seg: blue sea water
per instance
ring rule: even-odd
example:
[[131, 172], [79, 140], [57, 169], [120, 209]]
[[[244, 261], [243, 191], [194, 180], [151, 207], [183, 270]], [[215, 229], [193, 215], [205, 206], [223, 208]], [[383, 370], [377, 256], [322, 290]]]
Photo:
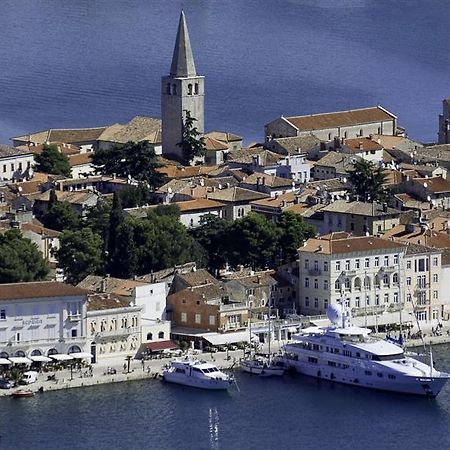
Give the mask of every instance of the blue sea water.
[[[62, 391], [48, 392], [26, 399], [1, 398], [0, 449], [42, 449], [51, 450], [76, 449], [241, 450], [276, 449], [281, 450], [301, 449], [306, 450], [391, 450], [406, 449], [411, 450], [450, 449], [450, 384], [434, 400], [368, 390], [300, 376], [287, 376], [280, 378], [261, 378], [238, 372], [237, 377], [240, 391], [220, 392], [203, 391], [153, 380]], [[434, 354], [438, 369], [450, 371], [450, 345], [435, 347]]]
[[187, 16], [198, 72], [206, 76], [206, 128], [229, 130], [242, 135], [247, 142], [263, 139], [263, 125], [279, 115], [305, 114], [381, 104], [398, 115], [400, 124], [406, 127], [411, 137], [426, 141], [435, 141], [442, 98], [450, 97], [450, 28], [448, 24], [450, 0], [122, 0], [1, 0], [0, 8], [0, 143], [8, 143], [9, 137], [52, 127], [83, 127], [125, 122], [137, 114], [160, 116], [160, 77], [168, 73], [180, 9], [184, 9]]

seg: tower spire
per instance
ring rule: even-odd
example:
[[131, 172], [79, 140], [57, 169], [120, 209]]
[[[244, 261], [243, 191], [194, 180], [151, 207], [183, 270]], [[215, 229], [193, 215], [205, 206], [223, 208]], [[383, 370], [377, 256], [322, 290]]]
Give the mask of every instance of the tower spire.
[[188, 30], [185, 16], [183, 10], [181, 12], [178, 29], [171, 67], [170, 74], [171, 77], [196, 77], [196, 72]]

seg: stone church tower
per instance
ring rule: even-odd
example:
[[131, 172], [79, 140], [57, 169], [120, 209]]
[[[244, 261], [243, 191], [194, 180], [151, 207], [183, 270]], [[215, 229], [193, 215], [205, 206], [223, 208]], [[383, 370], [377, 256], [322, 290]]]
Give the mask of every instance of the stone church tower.
[[204, 76], [197, 76], [187, 26], [184, 12], [181, 13], [170, 72], [169, 76], [162, 77], [161, 98], [162, 122], [162, 156], [171, 156], [181, 160], [182, 156], [181, 148], [176, 144], [182, 141], [183, 123], [186, 110], [190, 111], [190, 116], [198, 120], [194, 123], [200, 133], [204, 133]]

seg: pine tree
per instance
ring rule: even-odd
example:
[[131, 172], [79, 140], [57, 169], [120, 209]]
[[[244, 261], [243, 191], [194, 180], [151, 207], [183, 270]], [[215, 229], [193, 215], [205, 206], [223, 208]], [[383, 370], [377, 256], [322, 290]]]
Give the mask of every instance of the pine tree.
[[202, 138], [201, 134], [194, 125], [196, 119], [192, 117], [189, 110], [184, 110], [185, 116], [183, 126], [183, 134], [182, 141], [177, 144], [182, 150], [183, 155], [184, 163], [188, 165], [193, 161], [195, 157], [203, 157], [206, 153], [206, 149], [203, 137]]

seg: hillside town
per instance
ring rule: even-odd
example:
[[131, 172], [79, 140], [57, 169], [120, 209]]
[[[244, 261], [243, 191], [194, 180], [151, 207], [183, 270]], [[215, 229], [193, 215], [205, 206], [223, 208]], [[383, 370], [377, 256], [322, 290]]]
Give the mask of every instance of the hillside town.
[[355, 322], [378, 333], [402, 333], [405, 341], [419, 334], [440, 335], [450, 328], [450, 298], [447, 285], [450, 274], [450, 114], [450, 99], [443, 100], [441, 116], [429, 118], [436, 123], [437, 143], [416, 142], [401, 125], [401, 118], [379, 104], [352, 110], [275, 118], [261, 127], [261, 142], [250, 143], [230, 130], [205, 130], [205, 77], [197, 73], [186, 21], [181, 13], [170, 70], [161, 80], [161, 118], [137, 116], [127, 121], [82, 129], [47, 129], [12, 137], [11, 143], [0, 145], [0, 371], [11, 371], [16, 367], [40, 370], [47, 365], [85, 362], [108, 367], [136, 360], [141, 361], [189, 348], [211, 353], [237, 348], [255, 338], [264, 345], [269, 340], [285, 342], [302, 327], [327, 323], [326, 309], [340, 303], [350, 310]]

